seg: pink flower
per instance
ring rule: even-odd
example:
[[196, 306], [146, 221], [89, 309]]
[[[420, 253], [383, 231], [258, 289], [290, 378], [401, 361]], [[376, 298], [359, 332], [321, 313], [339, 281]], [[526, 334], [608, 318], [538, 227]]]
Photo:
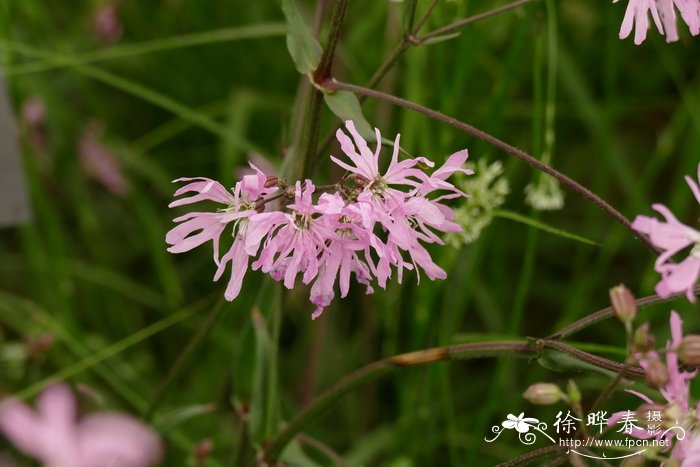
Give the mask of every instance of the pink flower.
[[398, 159], [400, 135], [396, 136], [391, 160], [385, 173], [381, 174], [379, 168], [379, 155], [381, 151], [381, 135], [378, 129], [375, 129], [377, 144], [374, 153], [370, 150], [365, 139], [358, 133], [352, 121], [348, 120], [345, 125], [352, 137], [352, 140], [340, 129], [335, 133], [344, 153], [348, 156], [354, 165], [350, 165], [333, 156], [330, 157], [335, 163], [357, 177], [358, 183], [364, 187], [357, 200], [373, 204], [381, 211], [384, 205], [392, 206], [402, 203], [407, 194], [397, 188], [414, 188], [420, 186], [420, 181], [425, 178], [425, 173], [414, 166], [423, 163], [431, 167], [433, 163], [422, 157], [400, 161]]
[[319, 269], [319, 256], [325, 248], [326, 240], [334, 236], [333, 227], [318, 221], [318, 213], [311, 198], [316, 188], [310, 180], [306, 180], [302, 189], [301, 182], [296, 182], [294, 203], [287, 206], [291, 213], [275, 212], [266, 220], [264, 227], [250, 236], [247, 246], [250, 252], [256, 254], [262, 236], [267, 236], [258, 259], [252, 266], [254, 270], [260, 269], [269, 274], [276, 280], [283, 280], [284, 285], [289, 289], [293, 288], [298, 274], [303, 271], [302, 283], [309, 284], [316, 276]]
[[[172, 253], [184, 252], [211, 240], [214, 246], [214, 259], [218, 267], [215, 281], [231, 262], [232, 274], [225, 296], [230, 301], [238, 295], [242, 280], [253, 257], [252, 269], [266, 273], [290, 289], [296, 286], [299, 274], [303, 284], [311, 284], [310, 299], [316, 308], [311, 317], [317, 319], [334, 298], [337, 282], [342, 298], [348, 294], [352, 275], [371, 294], [374, 278], [382, 289], [395, 270], [399, 283], [404, 269], [423, 269], [430, 279], [444, 278], [446, 274], [431, 258], [425, 243], [444, 244], [437, 233], [460, 231], [451, 209], [440, 201], [468, 196], [446, 180], [456, 172], [473, 173], [461, 167], [467, 159], [466, 150], [453, 154], [442, 167], [428, 174], [417, 166], [434, 167], [425, 157], [398, 161], [399, 135], [395, 141], [393, 154], [386, 171], [379, 171], [380, 143], [373, 153], [350, 121], [345, 123], [352, 139], [339, 130], [337, 136], [352, 165], [332, 157], [334, 161], [348, 172], [338, 184], [317, 188], [311, 180], [297, 181], [292, 185], [275, 177], [269, 179], [255, 167], [256, 174], [244, 176], [231, 193], [217, 182], [207, 179], [179, 179], [192, 182], [176, 191], [176, 196], [192, 192], [196, 195], [171, 202], [171, 207], [207, 200], [226, 206], [215, 212], [194, 212], [175, 219], [179, 224], [165, 236]], [[233, 226], [233, 243], [228, 252], [219, 259], [219, 239], [229, 223]], [[268, 202], [283, 196], [289, 200], [274, 209]], [[276, 190], [276, 185], [284, 189], [279, 195], [264, 198]], [[382, 137], [376, 129], [377, 140]]]
[[123, 27], [120, 19], [118, 10], [120, 1], [116, 1], [113, 3], [109, 3], [101, 7], [96, 13], [93, 19], [93, 30], [97, 38], [103, 42], [110, 44], [116, 42], [121, 38], [123, 31]]
[[[340, 130], [336, 133], [343, 151], [355, 165], [349, 165], [332, 156], [334, 162], [356, 176], [363, 189], [357, 197], [356, 209], [361, 214], [363, 226], [371, 232], [378, 223], [388, 234], [388, 240], [378, 253], [377, 268], [369, 257], [370, 266], [378, 276], [381, 287], [391, 275], [390, 266], [396, 266], [400, 283], [403, 267], [411, 268], [402, 258], [401, 251], [406, 252], [417, 271], [420, 266], [431, 280], [446, 278], [446, 272], [435, 264], [421, 242], [444, 244], [431, 229], [443, 232], [461, 232], [461, 227], [452, 221], [454, 216], [450, 208], [437, 202], [443, 199], [468, 196], [446, 180], [458, 171], [468, 175], [474, 171], [461, 168], [468, 156], [466, 149], [450, 156], [444, 165], [429, 175], [416, 167], [420, 164], [433, 168], [434, 163], [423, 157], [398, 161], [400, 134], [395, 139], [391, 161], [385, 173], [381, 174], [379, 168], [379, 156], [381, 149], [381, 133], [375, 128], [377, 143], [374, 153], [369, 148], [367, 143], [357, 131], [350, 120], [345, 125], [352, 136], [352, 140]], [[429, 200], [426, 196], [436, 191], [449, 192], [433, 200]]]
[[130, 416], [112, 412], [94, 413], [77, 420], [75, 399], [67, 385], [60, 384], [48, 388], [38, 397], [36, 413], [23, 403], [15, 400], [6, 400], [0, 404], [0, 430], [17, 448], [48, 466], [85, 467], [145, 467], [159, 462], [162, 456], [162, 447], [157, 435], [148, 427]]
[[367, 294], [374, 293], [370, 283], [372, 276], [370, 269], [366, 262], [361, 259], [362, 255], [370, 258], [370, 247], [382, 253], [384, 245], [372, 232], [361, 227], [361, 215], [354, 205], [347, 204], [338, 193], [330, 194], [326, 193], [320, 196], [316, 209], [323, 214], [319, 219], [333, 234], [328, 237], [326, 245], [322, 250], [318, 275], [311, 289], [310, 299], [317, 307], [312, 315], [312, 319], [318, 318], [335, 297], [334, 286], [338, 278], [342, 299], [349, 291], [351, 273], [355, 275], [357, 282], [366, 286]]
[[[694, 419], [693, 413], [700, 409], [700, 404], [691, 411], [690, 404], [690, 381], [696, 376], [696, 372], [681, 371], [677, 351], [683, 339], [682, 326], [682, 321], [677, 312], [671, 311], [670, 324], [672, 338], [666, 344], [666, 364], [669, 375], [669, 382], [659, 390], [668, 404], [672, 408], [678, 419], [677, 423], [687, 433], [680, 433], [675, 430], [660, 432], [655, 436], [642, 427], [636, 428], [632, 431], [631, 435], [637, 438], [653, 438], [660, 439], [665, 436], [669, 442], [676, 438], [670, 458], [680, 460], [684, 458], [690, 445], [691, 435], [690, 431], [692, 427], [686, 425]], [[644, 355], [636, 355], [641, 367], [646, 369], [652, 360], [657, 360], [661, 357], [657, 352], [651, 351]], [[612, 415], [608, 421], [609, 426], [617, 423], [626, 412], [619, 412]], [[652, 400], [641, 393], [631, 390], [626, 391], [634, 394], [649, 404], [653, 404]]]
[[[655, 263], [655, 268], [661, 275], [661, 279], [656, 288], [657, 294], [664, 298], [676, 293], [685, 291], [688, 298], [691, 302], [695, 302], [694, 288], [700, 274], [700, 232], [678, 221], [668, 208], [660, 204], [655, 204], [651, 206], [665, 218], [665, 222], [646, 216], [637, 216], [632, 225], [634, 229], [647, 235], [653, 244], [663, 250]], [[700, 202], [700, 188], [697, 182], [686, 175], [686, 180], [699, 204]], [[678, 264], [671, 261], [672, 257], [688, 247], [692, 247], [689, 255]], [[698, 177], [700, 180], [700, 164], [698, 170]]]
[[[267, 177], [252, 165], [256, 172], [252, 175], [245, 175], [230, 192], [218, 182], [205, 178], [182, 178], [174, 181], [179, 182], [183, 181], [190, 182], [176, 191], [175, 196], [195, 192], [195, 195], [172, 202], [168, 207], [174, 207], [206, 200], [215, 202], [226, 206], [215, 212], [195, 212], [184, 215], [173, 220], [180, 223], [166, 234], [166, 242], [172, 246], [167, 250], [173, 253], [186, 252], [210, 240], [213, 242], [214, 260], [218, 267], [214, 277], [215, 282], [219, 279], [231, 263], [231, 275], [225, 293], [226, 300], [231, 301], [239, 295], [244, 276], [248, 269], [249, 254], [246, 250], [246, 238], [249, 230], [258, 231], [260, 225], [268, 225], [267, 220], [273, 213], [259, 213], [257, 202], [262, 196], [275, 192], [277, 187], [266, 187]], [[230, 223], [232, 227], [233, 243], [227, 252], [219, 259], [220, 236]]]
[[103, 126], [97, 122], [93, 121], [86, 126], [80, 141], [78, 141], [77, 150], [83, 172], [88, 176], [101, 184], [115, 195], [123, 198], [127, 193], [129, 188], [128, 183], [122, 172], [118, 159], [113, 152], [102, 142]]
[[674, 42], [678, 40], [678, 35], [676, 21], [676, 8], [680, 13], [681, 17], [688, 27], [692, 35], [698, 35], [700, 31], [700, 0], [630, 0], [621, 26], [619, 37], [623, 40], [629, 36], [633, 28], [635, 29], [634, 42], [637, 46], [645, 40], [647, 31], [650, 27], [649, 16], [650, 14], [660, 34], [665, 35], [667, 42]]

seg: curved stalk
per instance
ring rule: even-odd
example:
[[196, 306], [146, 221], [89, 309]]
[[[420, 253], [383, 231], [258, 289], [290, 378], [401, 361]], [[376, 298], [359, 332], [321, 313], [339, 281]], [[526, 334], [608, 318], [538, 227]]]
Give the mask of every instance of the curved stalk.
[[[588, 327], [613, 316], [614, 314], [612, 307], [607, 307], [578, 320], [565, 327], [545, 339], [550, 340], [560, 340]], [[685, 292], [681, 292], [672, 295], [667, 298], [663, 298], [657, 295], [646, 296], [636, 300], [637, 307], [642, 307], [654, 304], [667, 302], [685, 296]], [[697, 284], [694, 290], [696, 294], [700, 293], [700, 284]]]
[[643, 377], [644, 371], [637, 367], [626, 368], [622, 364], [579, 350], [560, 342], [544, 340], [536, 341], [535, 346], [524, 340], [519, 341], [511, 341], [459, 344], [433, 348], [401, 354], [371, 363], [352, 372], [341, 379], [333, 386], [318, 397], [287, 424], [264, 448], [263, 455], [265, 461], [272, 463], [276, 461], [285, 446], [311, 421], [318, 417], [343, 396], [358, 387], [387, 374], [402, 368], [441, 362], [490, 357], [520, 357], [524, 358], [535, 357], [544, 349], [551, 349], [565, 353], [585, 362], [610, 371], [621, 372], [630, 376]]
[[605, 213], [624, 227], [654, 253], [658, 251], [647, 237], [639, 235], [632, 227], [630, 221], [612, 206], [589, 189], [562, 173], [525, 152], [473, 126], [421, 105], [392, 95], [364, 87], [333, 80], [328, 80], [322, 84], [325, 89], [332, 90], [344, 90], [386, 101], [391, 103], [422, 114], [441, 122], [448, 124], [454, 128], [476, 137], [489, 144], [523, 161], [529, 165], [555, 178], [581, 196], [590, 201], [598, 207]]

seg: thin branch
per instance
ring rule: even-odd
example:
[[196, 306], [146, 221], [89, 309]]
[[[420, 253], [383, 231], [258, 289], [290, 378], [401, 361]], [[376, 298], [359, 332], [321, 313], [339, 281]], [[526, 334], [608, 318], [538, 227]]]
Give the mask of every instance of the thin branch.
[[407, 35], [411, 33], [415, 20], [418, 0], [410, 0], [410, 3], [408, 7], [408, 16], [407, 27], [406, 31]]
[[[591, 314], [567, 326], [546, 338], [548, 340], [560, 340], [583, 329], [602, 321], [615, 315], [611, 306], [601, 310]], [[641, 308], [649, 305], [671, 301], [681, 297], [686, 296], [684, 292], [674, 294], [669, 297], [665, 298], [655, 295], [647, 296], [636, 300], [637, 306]], [[700, 284], [695, 286], [694, 292], [700, 295]]]
[[422, 18], [421, 19], [416, 26], [416, 27], [411, 29], [411, 37], [406, 38], [411, 42], [416, 39], [414, 36], [420, 31], [427, 22], [431, 15], [439, 0], [433, 0], [433, 1]]
[[342, 378], [333, 386], [320, 395], [287, 424], [264, 448], [263, 457], [268, 462], [274, 462], [288, 442], [301, 431], [311, 421], [322, 414], [347, 393], [379, 377], [402, 368], [435, 363], [445, 361], [451, 361], [489, 357], [536, 357], [543, 349], [551, 349], [565, 353], [592, 365], [611, 371], [621, 371], [630, 376], [643, 377], [644, 373], [643, 369], [636, 367], [625, 369], [624, 365], [577, 349], [560, 342], [541, 340], [532, 345], [529, 341], [511, 341], [459, 344], [433, 348], [397, 355], [369, 364], [354, 371]]
[[424, 35], [417, 37], [418, 42], [424, 41], [453, 31], [464, 26], [499, 14], [533, 2], [538, 0], [519, 0], [512, 3], [475, 15], [454, 22]]
[[553, 445], [531, 451], [516, 458], [498, 464], [497, 467], [514, 467], [524, 465], [530, 465], [533, 461], [558, 454], [568, 448], [557, 445]]
[[639, 235], [632, 227], [628, 219], [604, 200], [587, 188], [569, 177], [521, 150], [495, 137], [459, 120], [410, 101], [385, 93], [364, 87], [328, 79], [322, 86], [329, 90], [344, 90], [386, 101], [391, 103], [425, 115], [478, 138], [509, 154], [518, 158], [535, 168], [555, 178], [578, 194], [592, 202], [613, 219], [619, 223], [653, 252], [657, 253], [656, 249], [647, 237]]

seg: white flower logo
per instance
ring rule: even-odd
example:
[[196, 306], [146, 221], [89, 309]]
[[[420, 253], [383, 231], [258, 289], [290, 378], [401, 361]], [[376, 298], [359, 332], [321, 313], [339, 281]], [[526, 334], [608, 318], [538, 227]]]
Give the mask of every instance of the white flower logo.
[[502, 422], [502, 426], [507, 429], [516, 429], [520, 433], [527, 433], [531, 427], [536, 426], [539, 422], [539, 420], [535, 418], [524, 418], [524, 411], [517, 416], [510, 414], [507, 415], [507, 420]]

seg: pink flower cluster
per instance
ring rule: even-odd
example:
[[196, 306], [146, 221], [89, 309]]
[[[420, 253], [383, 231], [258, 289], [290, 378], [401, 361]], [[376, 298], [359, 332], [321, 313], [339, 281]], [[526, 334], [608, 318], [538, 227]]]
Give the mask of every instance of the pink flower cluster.
[[[667, 408], [672, 411], [676, 419], [677, 427], [653, 434], [646, 429], [635, 425], [630, 433], [633, 437], [641, 439], [655, 438], [659, 440], [663, 438], [668, 441], [668, 445], [672, 445], [671, 458], [679, 461], [684, 459], [693, 451], [698, 451], [698, 446], [700, 439], [695, 436], [695, 415], [700, 408], [700, 404], [691, 407], [690, 400], [690, 381], [696, 376], [697, 372], [682, 371], [680, 366], [677, 352], [683, 340], [682, 321], [677, 312], [671, 311], [670, 324], [672, 339], [666, 343], [666, 365], [668, 370], [669, 380], [663, 387], [659, 388], [662, 395], [667, 403]], [[649, 365], [651, 360], [659, 360], [659, 354], [655, 351], [651, 351], [644, 355], [637, 355], [640, 364], [645, 370]], [[617, 412], [609, 418], [608, 425], [615, 425], [627, 412]], [[654, 404], [653, 400], [641, 393], [633, 390], [625, 390], [635, 395], [648, 404]], [[682, 465], [699, 465], [685, 463]]]
[[[188, 183], [176, 191], [175, 196], [195, 193], [170, 203], [172, 207], [208, 200], [223, 206], [215, 211], [189, 213], [175, 219], [179, 224], [167, 233], [168, 252], [182, 253], [211, 240], [214, 248], [214, 259], [217, 269], [214, 280], [218, 280], [231, 263], [231, 274], [224, 297], [231, 302], [239, 294], [244, 276], [249, 268], [262, 271], [291, 289], [300, 275], [303, 284], [311, 284], [310, 301], [317, 306], [311, 317], [318, 318], [335, 297], [335, 283], [339, 283], [341, 298], [348, 294], [351, 275], [371, 293], [373, 279], [382, 289], [395, 272], [400, 283], [404, 269], [422, 269], [430, 279], [445, 278], [446, 274], [431, 258], [424, 243], [444, 244], [436, 232], [459, 232], [462, 228], [453, 221], [453, 211], [441, 201], [468, 196], [446, 180], [456, 172], [473, 173], [462, 167], [468, 156], [466, 149], [451, 155], [443, 166], [428, 174], [422, 168], [432, 168], [435, 164], [424, 158], [399, 160], [399, 134], [394, 143], [392, 158], [386, 170], [380, 171], [381, 134], [376, 130], [377, 146], [373, 152], [350, 120], [345, 124], [350, 136], [340, 130], [335, 133], [348, 160], [331, 159], [347, 172], [338, 184], [319, 188], [310, 180], [288, 184], [283, 180], [268, 176], [251, 164], [256, 173], [244, 176], [230, 191], [218, 182], [205, 178], [175, 180]], [[222, 234], [228, 227], [231, 231], [233, 241], [224, 254], [220, 254]], [[280, 206], [274, 206], [281, 199], [287, 200]]]
[[162, 457], [162, 447], [158, 436], [149, 428], [137, 420], [123, 414], [106, 412], [90, 414], [80, 419], [76, 419], [76, 406], [75, 399], [68, 386], [61, 384], [47, 388], [38, 398], [36, 411], [31, 410], [27, 405], [15, 400], [7, 400], [0, 402], [0, 430], [18, 449], [40, 461], [44, 466], [81, 467], [146, 467], [158, 463]]
[[676, 23], [677, 19], [676, 9], [680, 15], [681, 19], [687, 24], [691, 34], [695, 36], [700, 34], [700, 0], [630, 0], [619, 33], [621, 39], [627, 38], [634, 27], [634, 43], [638, 45], [644, 41], [650, 25], [649, 16], [650, 14], [660, 34], [665, 35], [667, 42], [676, 42], [679, 37]]
[[[634, 229], [649, 236], [649, 238], [654, 245], [663, 250], [655, 262], [655, 270], [661, 274], [661, 280], [656, 286], [656, 293], [664, 298], [679, 292], [686, 292], [688, 298], [691, 302], [695, 302], [695, 296], [694, 289], [700, 274], [700, 231], [679, 222], [667, 207], [661, 204], [655, 204], [651, 206], [665, 218], [665, 223], [655, 218], [644, 216], [637, 216], [632, 224]], [[698, 203], [700, 204], [700, 163], [698, 169], [698, 182], [687, 176], [685, 178]], [[690, 247], [690, 254], [679, 263], [673, 263], [672, 257]]]

